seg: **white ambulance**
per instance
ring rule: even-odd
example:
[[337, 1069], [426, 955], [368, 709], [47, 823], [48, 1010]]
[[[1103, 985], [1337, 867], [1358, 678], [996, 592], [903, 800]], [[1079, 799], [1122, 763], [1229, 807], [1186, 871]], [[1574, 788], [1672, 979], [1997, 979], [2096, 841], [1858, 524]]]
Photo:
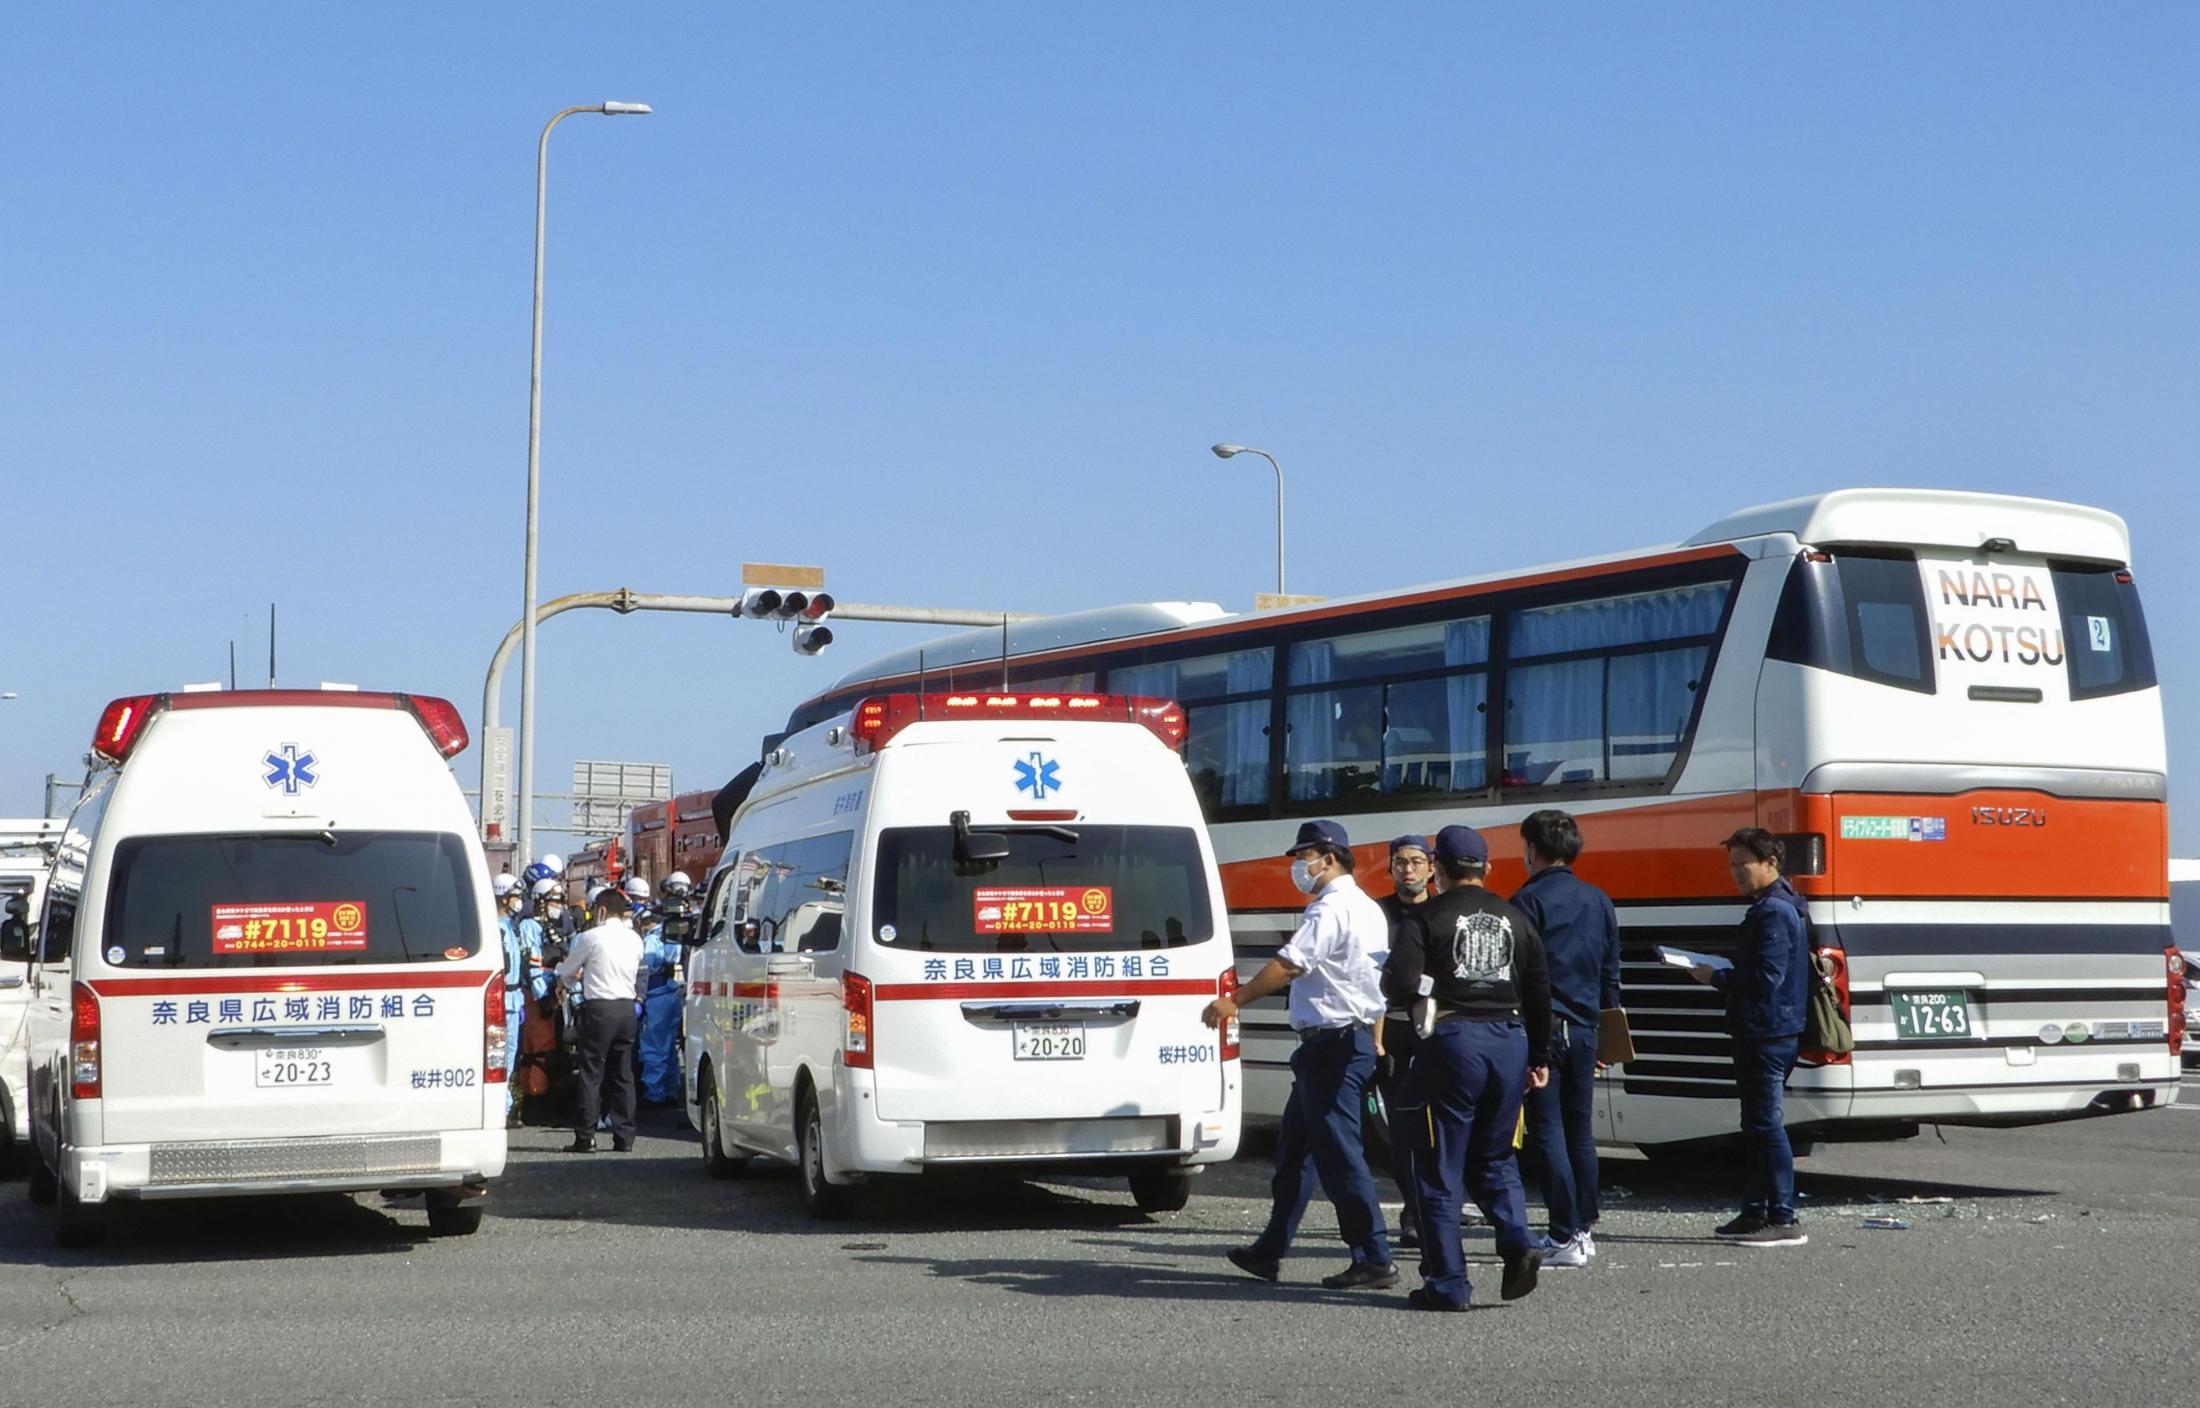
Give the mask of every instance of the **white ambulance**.
[[1185, 716], [1170, 702], [1124, 696], [969, 692], [876, 695], [776, 747], [735, 820], [691, 937], [685, 1059], [688, 1092], [709, 1172], [727, 1177], [758, 1155], [794, 1163], [804, 1204], [820, 1218], [846, 1213], [855, 1183], [880, 1175], [980, 1165], [1127, 1175], [1137, 1205], [1152, 1212], [1182, 1208], [1197, 1167], [1234, 1157], [1241, 1132], [1238, 1031], [1206, 1028], [1202, 1009], [1236, 983], [1219, 874], [1180, 755]]
[[26, 968], [32, 924], [65, 822], [57, 819], [0, 820], [0, 953], [15, 958], [14, 962], [0, 961], [0, 1168], [12, 1168], [28, 1147], [27, 1056], [24, 1044], [28, 1026], [29, 994]]
[[464, 799], [445, 762], [468, 741], [458, 712], [443, 699], [327, 687], [319, 690], [195, 691], [117, 699], [104, 712], [93, 740], [96, 768], [63, 836], [25, 964], [30, 992], [29, 1077], [33, 1201], [58, 1204], [63, 1242], [97, 1241], [111, 1201], [296, 1191], [425, 1190], [431, 1230], [460, 1235], [478, 1228], [486, 1180], [503, 1172], [507, 1033], [486, 867]]

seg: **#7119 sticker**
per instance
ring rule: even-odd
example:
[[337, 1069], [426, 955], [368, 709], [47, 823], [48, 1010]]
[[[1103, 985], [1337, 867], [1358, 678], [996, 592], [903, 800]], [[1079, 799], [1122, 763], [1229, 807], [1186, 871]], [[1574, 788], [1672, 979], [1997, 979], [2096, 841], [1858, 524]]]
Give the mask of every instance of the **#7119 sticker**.
[[1108, 933], [1114, 930], [1112, 886], [1087, 886], [1083, 887], [980, 887], [974, 890], [974, 932], [981, 934], [1018, 933]]
[[358, 952], [367, 948], [366, 918], [363, 902], [354, 901], [221, 903], [212, 906], [212, 951], [217, 954], [308, 952]]

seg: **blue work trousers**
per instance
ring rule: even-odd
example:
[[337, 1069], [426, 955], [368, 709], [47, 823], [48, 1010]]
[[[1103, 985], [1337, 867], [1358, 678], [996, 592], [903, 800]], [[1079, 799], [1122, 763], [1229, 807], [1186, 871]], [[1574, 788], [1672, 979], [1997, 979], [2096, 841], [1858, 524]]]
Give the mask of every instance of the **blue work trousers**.
[[1388, 1236], [1362, 1146], [1360, 1125], [1366, 1090], [1375, 1068], [1372, 1032], [1357, 1026], [1321, 1032], [1301, 1042], [1291, 1059], [1294, 1081], [1278, 1133], [1271, 1216], [1252, 1249], [1259, 1257], [1280, 1259], [1288, 1250], [1317, 1183], [1336, 1208], [1341, 1237], [1350, 1249], [1353, 1261], [1387, 1265], [1391, 1260]]
[[1543, 1188], [1551, 1239], [1562, 1243], [1591, 1228], [1598, 1219], [1599, 1166], [1596, 1146], [1593, 1103], [1596, 1073], [1597, 1034], [1594, 1030], [1560, 1019], [1553, 1022], [1548, 1085], [1526, 1093], [1527, 1128], [1544, 1163]]
[[505, 993], [506, 1055], [506, 1113], [508, 1117], [519, 1101], [521, 1081], [519, 1067], [522, 1050], [521, 1035], [527, 1008], [527, 1001], [524, 989], [507, 987]]
[[1743, 1151], [1743, 1216], [1764, 1218], [1775, 1223], [1791, 1223], [1797, 1220], [1792, 1146], [1784, 1122], [1784, 1093], [1787, 1080], [1798, 1058], [1799, 1041], [1796, 1036], [1764, 1040], [1735, 1037], [1732, 1046], [1740, 1104]]
[[1471, 1294], [1459, 1236], [1462, 1196], [1470, 1195], [1495, 1230], [1498, 1252], [1510, 1258], [1533, 1248], [1513, 1140], [1521, 1110], [1527, 1069], [1527, 1040], [1521, 1023], [1454, 1020], [1441, 1023], [1419, 1046], [1408, 1085], [1414, 1102], [1407, 1114], [1421, 1123], [1421, 1145], [1414, 1158], [1422, 1236], [1421, 1268], [1429, 1295], [1445, 1305], [1464, 1305]]

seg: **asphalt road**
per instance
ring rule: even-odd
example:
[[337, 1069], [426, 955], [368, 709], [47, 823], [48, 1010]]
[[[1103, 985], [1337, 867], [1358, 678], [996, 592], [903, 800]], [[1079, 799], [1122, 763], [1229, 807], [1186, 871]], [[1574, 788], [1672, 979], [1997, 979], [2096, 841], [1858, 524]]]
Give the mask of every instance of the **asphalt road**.
[[[1464, 1317], [1408, 1313], [1400, 1292], [1332, 1294], [1314, 1282], [1344, 1260], [1319, 1202], [1282, 1286], [1248, 1281], [1221, 1259], [1262, 1221], [1267, 1171], [1256, 1157], [1206, 1175], [1186, 1212], [1148, 1219], [1112, 1184], [909, 1184], [874, 1198], [857, 1221], [824, 1227], [806, 1219], [783, 1172], [718, 1184], [702, 1175], [692, 1136], [658, 1120], [631, 1155], [562, 1156], [554, 1131], [525, 1130], [479, 1236], [430, 1241], [420, 1208], [373, 1197], [160, 1204], [125, 1218], [108, 1250], [63, 1254], [17, 1178], [0, 1183], [0, 1404], [687, 1403], [1346, 1403], [1397, 1392], [1437, 1402], [2039, 1404], [2115, 1405], [2177, 1398], [2188, 1381], [2200, 1223], [2200, 1104], [2169, 1109], [2022, 1131], [1951, 1131], [1897, 1144], [1828, 1147], [1803, 1163], [1808, 1248], [1738, 1250], [1707, 1235], [1726, 1207], [1719, 1169], [1681, 1175], [1616, 1152], [1605, 1161], [1610, 1197], [1592, 1269], [1549, 1273], [1532, 1299], [1500, 1306], [1488, 1233], [1470, 1233], [1478, 1308]], [[1867, 1216], [1904, 1217], [1908, 1231], [1864, 1230]]]

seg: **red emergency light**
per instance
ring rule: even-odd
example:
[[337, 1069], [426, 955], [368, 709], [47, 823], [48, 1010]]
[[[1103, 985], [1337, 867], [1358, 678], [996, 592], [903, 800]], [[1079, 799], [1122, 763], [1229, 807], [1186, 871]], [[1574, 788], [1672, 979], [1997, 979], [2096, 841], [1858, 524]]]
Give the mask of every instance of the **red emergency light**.
[[1141, 723], [1170, 749], [1180, 748], [1188, 732], [1184, 710], [1172, 700], [1131, 695], [968, 691], [945, 693], [901, 693], [870, 696], [858, 702], [853, 712], [852, 735], [859, 752], [883, 747], [904, 728], [921, 721], [1020, 720], [1062, 720]]
[[151, 718], [160, 712], [242, 707], [298, 707], [403, 709], [412, 713], [442, 757], [454, 757], [468, 746], [469, 738], [461, 714], [449, 701], [436, 697], [398, 693], [343, 690], [268, 689], [164, 693], [118, 698], [105, 707], [90, 745], [94, 754], [118, 766], [127, 760]]

